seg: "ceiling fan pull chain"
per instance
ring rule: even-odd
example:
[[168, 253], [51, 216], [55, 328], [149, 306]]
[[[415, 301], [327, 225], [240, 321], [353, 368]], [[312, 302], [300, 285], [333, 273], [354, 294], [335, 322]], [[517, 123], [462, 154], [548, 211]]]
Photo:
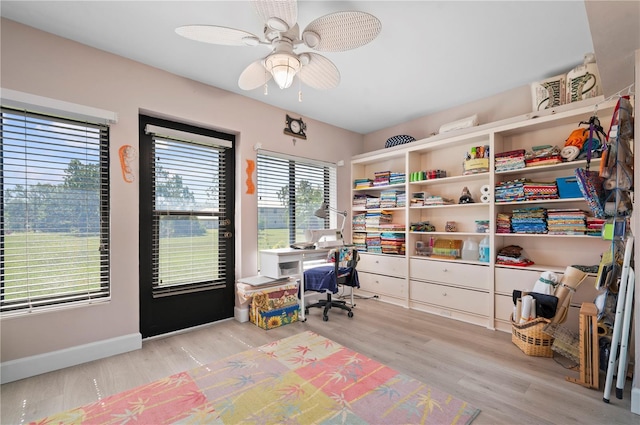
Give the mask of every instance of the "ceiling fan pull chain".
[[302, 94], [301, 81], [298, 75], [299, 90], [298, 95], [298, 100], [301, 104], [302, 100]]

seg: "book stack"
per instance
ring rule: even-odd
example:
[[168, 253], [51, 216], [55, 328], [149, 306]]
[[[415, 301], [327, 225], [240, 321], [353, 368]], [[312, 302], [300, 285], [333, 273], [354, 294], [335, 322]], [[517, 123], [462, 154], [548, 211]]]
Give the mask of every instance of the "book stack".
[[378, 172], [374, 172], [374, 177], [373, 186], [375, 187], [382, 186], [386, 186], [390, 184], [391, 171], [380, 171]]
[[525, 149], [517, 150], [499, 153], [495, 155], [495, 171], [497, 172], [520, 169], [525, 168]]
[[514, 209], [511, 221], [511, 226], [514, 233], [537, 234], [543, 234], [547, 233], [546, 212], [545, 208], [534, 207], [532, 208], [526, 208]]
[[547, 222], [548, 234], [557, 235], [581, 235], [585, 234], [586, 228], [586, 214], [584, 211], [577, 209], [547, 209]]

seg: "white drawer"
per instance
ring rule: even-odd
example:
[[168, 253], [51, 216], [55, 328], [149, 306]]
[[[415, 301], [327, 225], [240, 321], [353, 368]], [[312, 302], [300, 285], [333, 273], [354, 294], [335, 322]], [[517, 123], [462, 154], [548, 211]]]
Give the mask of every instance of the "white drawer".
[[509, 321], [513, 313], [513, 309], [514, 305], [511, 296], [501, 295], [495, 295], [495, 318], [499, 320]]
[[[540, 276], [542, 272], [534, 270], [526, 270], [502, 268], [496, 268], [496, 281], [495, 288], [497, 293], [502, 293], [510, 296], [514, 290], [531, 290]], [[595, 287], [595, 276], [588, 276], [579, 286], [577, 290], [573, 295], [571, 301], [572, 304], [580, 304], [583, 302], [593, 302], [598, 293]], [[557, 273], [559, 278], [562, 279], [562, 273]]]
[[360, 289], [369, 292], [377, 294], [382, 294], [399, 298], [405, 298], [407, 293], [406, 286], [406, 280], [403, 278], [397, 278], [359, 271], [358, 275], [360, 283]]
[[495, 288], [496, 292], [511, 295], [514, 290], [530, 290], [541, 275], [541, 272], [536, 270], [517, 269], [507, 268], [495, 268]]
[[405, 257], [396, 257], [381, 255], [361, 253], [360, 255], [360, 259], [357, 265], [357, 270], [386, 275], [390, 275], [398, 277], [406, 277], [406, 261]]
[[426, 260], [415, 258], [410, 258], [410, 275], [411, 279], [416, 279], [451, 284], [458, 286], [488, 290], [490, 286], [490, 274], [488, 266], [461, 263]]
[[475, 314], [489, 316], [490, 312], [489, 305], [490, 298], [488, 293], [436, 284], [411, 280], [410, 287], [411, 300], [445, 307]]

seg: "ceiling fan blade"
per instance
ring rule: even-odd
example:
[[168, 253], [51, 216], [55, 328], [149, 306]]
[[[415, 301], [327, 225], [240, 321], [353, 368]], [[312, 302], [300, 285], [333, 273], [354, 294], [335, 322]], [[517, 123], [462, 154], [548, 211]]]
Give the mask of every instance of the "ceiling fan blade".
[[[274, 30], [282, 31], [286, 31], [294, 26], [297, 21], [297, 0], [253, 0], [252, 3], [254, 8], [265, 24]], [[281, 27], [282, 23], [286, 24], [286, 27]]]
[[302, 38], [309, 47], [321, 51], [343, 51], [353, 49], [359, 47], [368, 43], [377, 37], [381, 30], [381, 23], [378, 18], [368, 13], [357, 11], [344, 11], [326, 15], [311, 22], [303, 31]]
[[236, 29], [219, 26], [207, 25], [188, 25], [175, 28], [176, 33], [186, 38], [197, 41], [221, 45], [237, 46], [246, 45], [256, 45], [259, 41], [258, 37], [248, 32]]
[[253, 90], [263, 85], [271, 79], [272, 75], [267, 71], [263, 65], [263, 58], [248, 65], [241, 74], [238, 81], [239, 87], [243, 90]]
[[340, 81], [340, 74], [336, 66], [330, 60], [323, 56], [315, 53], [308, 52], [300, 55], [303, 65], [298, 75], [302, 83], [317, 89], [331, 89], [337, 87]]

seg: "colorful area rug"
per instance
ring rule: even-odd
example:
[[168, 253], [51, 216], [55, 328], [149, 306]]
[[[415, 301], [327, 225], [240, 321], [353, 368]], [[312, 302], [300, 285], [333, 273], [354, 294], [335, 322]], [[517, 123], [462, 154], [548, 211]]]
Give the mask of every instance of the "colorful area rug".
[[307, 331], [143, 386], [120, 393], [91, 404], [42, 419], [34, 424], [211, 424], [215, 425], [236, 424], [468, 424], [480, 413], [478, 409], [463, 401], [411, 378], [315, 333]]

